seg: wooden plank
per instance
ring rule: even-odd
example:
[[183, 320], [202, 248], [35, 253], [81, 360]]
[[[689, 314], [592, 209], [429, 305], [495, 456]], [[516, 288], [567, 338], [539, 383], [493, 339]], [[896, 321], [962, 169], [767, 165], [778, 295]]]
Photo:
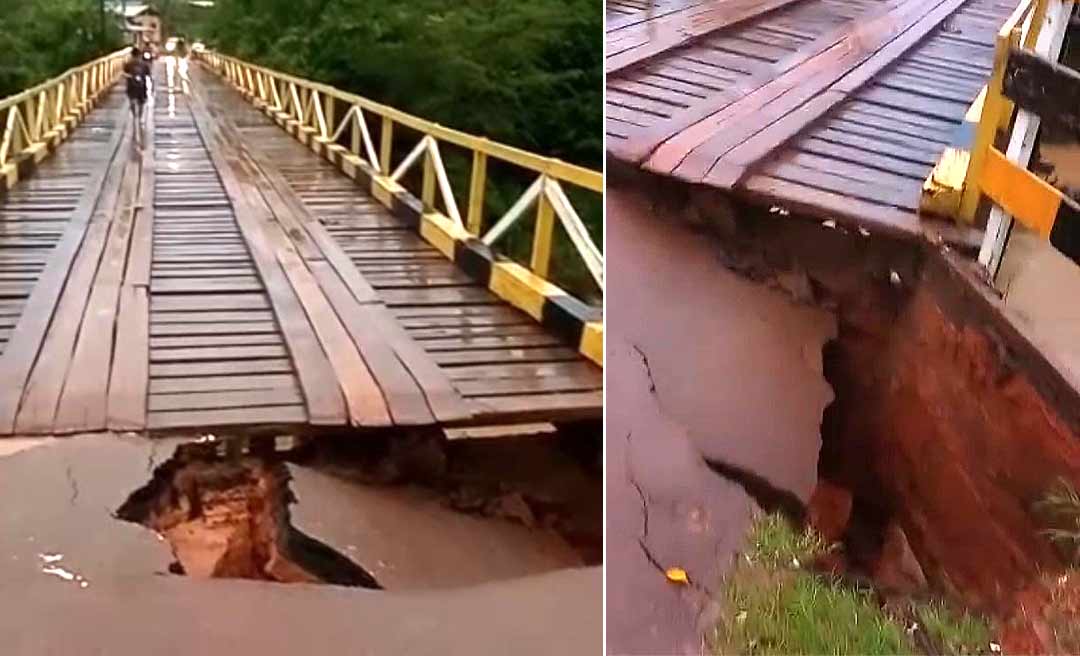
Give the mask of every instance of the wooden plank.
[[155, 312], [220, 310], [226, 311], [247, 310], [269, 310], [272, 304], [265, 294], [257, 293], [238, 293], [236, 294], [218, 294], [178, 295], [174, 296], [160, 295], [151, 298], [151, 310]]
[[283, 339], [276, 332], [268, 334], [250, 334], [246, 333], [232, 334], [150, 336], [150, 346], [152, 350], [163, 348], [175, 348], [221, 346], [284, 345]]
[[281, 248], [277, 253], [279, 261], [303, 306], [319, 340], [329, 357], [346, 400], [351, 422], [355, 426], [374, 427], [389, 426], [394, 424], [387, 402], [373, 375], [345, 329], [338, 320], [333, 308], [321, 292], [317, 282], [296, 253]]
[[281, 358], [288, 357], [289, 353], [284, 346], [276, 345], [269, 346], [262, 345], [258, 346], [239, 346], [208, 348], [170, 348], [150, 349], [150, 363], [209, 360], [241, 360], [267, 358]]
[[181, 362], [151, 363], [149, 369], [151, 380], [162, 378], [181, 377], [221, 376], [233, 374], [242, 375], [273, 373], [286, 373], [291, 374], [293, 370], [291, 362], [288, 358], [268, 358], [266, 359]]
[[222, 391], [224, 390], [162, 394], [152, 393], [149, 398], [149, 412], [170, 410], [196, 410], [238, 408], [251, 408], [263, 406], [300, 405], [304, 399], [297, 388], [272, 388], [270, 389]]
[[276, 389], [296, 389], [296, 381], [290, 372], [285, 374], [196, 376], [161, 378], [156, 378], [150, 381], [149, 393], [154, 394], [185, 392], [241, 391]]
[[[313, 263], [314, 274], [366, 363], [374, 374], [395, 423], [401, 425], [420, 425], [433, 423], [435, 418], [422, 388], [398, 358], [396, 354], [375, 330], [379, 324], [368, 306], [360, 305], [345, 286], [335, 271], [324, 262]], [[445, 387], [450, 388], [448, 380]]]
[[442, 351], [431, 353], [432, 360], [441, 365], [476, 364], [499, 364], [511, 362], [519, 363], [540, 362], [563, 362], [579, 360], [580, 356], [573, 350], [563, 347], [550, 347], [546, 348], [492, 348]]
[[[27, 385], [16, 417], [15, 432], [21, 434], [50, 433], [63, 387], [71, 368], [71, 354], [78, 336], [96, 270], [105, 246], [109, 225], [103, 221], [92, 221], [58, 304]], [[115, 182], [119, 186], [122, 176], [118, 175]]]
[[174, 322], [168, 323], [154, 322], [149, 329], [151, 337], [209, 335], [232, 334], [269, 334], [278, 335], [277, 325], [272, 321], [265, 321], [261, 322]]
[[[337, 242], [318, 221], [314, 220], [303, 203], [290, 191], [290, 184], [274, 162], [258, 153], [254, 147], [245, 150], [256, 166], [272, 184], [277, 196], [296, 217], [293, 222], [302, 226], [326, 261], [311, 261], [310, 267], [324, 293], [352, 338], [383, 392], [395, 423], [418, 424], [433, 421], [456, 421], [470, 416], [470, 410], [446, 377], [420, 347], [416, 345], [379, 303], [378, 294], [356, 268]], [[305, 157], [314, 157], [304, 150]]]
[[759, 160], [816, 120], [920, 41], [958, 8], [965, 0], [913, 0], [852, 28], [847, 35], [828, 48], [712, 116], [691, 126], [658, 148], [647, 164], [649, 169], [699, 181], [712, 174], [711, 183], [729, 189], [743, 175], [748, 166]]
[[116, 157], [122, 143], [127, 144], [128, 113], [124, 113], [115, 127], [106, 148], [108, 165], [94, 167], [87, 178], [85, 190], [72, 214], [64, 235], [56, 245], [39, 280], [27, 302], [20, 321], [0, 358], [0, 368], [4, 373], [0, 386], [0, 435], [13, 432], [21, 398], [45, 338], [48, 327], [89, 226], [91, 216], [103, 192], [102, 185], [108, 173], [116, 174], [124, 159]]
[[722, 30], [735, 24], [802, 0], [727, 0], [723, 2], [712, 2], [664, 15], [646, 24], [639, 24], [609, 33], [606, 38], [609, 54], [605, 61], [605, 72], [609, 75], [637, 64], [651, 57], [687, 43], [704, 35]]
[[160, 430], [198, 427], [202, 429], [224, 426], [244, 425], [248, 426], [271, 425], [288, 425], [304, 423], [309, 415], [303, 405], [274, 406], [239, 408], [221, 408], [206, 410], [156, 411], [148, 414], [148, 429]]
[[[363, 324], [377, 327], [381, 340], [388, 344], [396, 357], [419, 386], [427, 402], [428, 407], [434, 418], [441, 422], [457, 421], [471, 417], [471, 411], [457, 392], [446, 375], [432, 358], [407, 333], [396, 321], [394, 317], [381, 305], [363, 305]], [[339, 295], [341, 291], [331, 277], [331, 273], [324, 268], [316, 271], [324, 288], [331, 297]]]
[[254, 204], [252, 196], [257, 193], [246, 180], [237, 175], [235, 149], [209, 116], [200, 92], [196, 91], [191, 97], [190, 109], [223, 185], [233, 203], [237, 221], [270, 299], [297, 372], [311, 423], [316, 424], [345, 424], [350, 416], [332, 364], [323, 350], [312, 326], [262, 227], [263, 223], [272, 218], [266, 208]]
[[602, 389], [602, 383], [594, 376], [548, 376], [542, 377], [505, 378], [482, 380], [462, 380], [455, 383], [460, 392], [468, 397], [485, 396], [491, 397], [541, 393], [570, 392], [584, 392]]
[[[144, 151], [142, 157], [129, 157], [117, 201], [104, 218], [111, 223], [106, 249], [95, 277], [75, 348], [54, 423], [56, 432], [85, 432], [103, 430], [108, 426], [108, 413], [110, 373], [114, 357], [114, 324], [125, 341], [118, 342], [129, 357], [145, 354], [145, 344], [133, 341], [145, 332], [147, 316], [118, 316], [121, 306], [121, 286], [139, 204], [144, 201], [142, 172], [152, 156]], [[145, 357], [141, 366], [136, 365], [118, 374], [123, 377], [124, 385], [139, 385], [139, 372], [146, 372]], [[144, 414], [138, 393], [116, 401], [136, 404], [122, 412], [137, 416]], [[145, 309], [145, 304], [127, 303], [127, 309]], [[141, 325], [119, 325], [118, 319], [124, 323], [141, 321]]]
[[603, 413], [603, 393], [598, 391], [547, 394], [485, 397], [475, 397], [471, 399], [475, 404], [478, 417], [492, 421], [512, 423], [535, 421], [566, 421], [601, 417]]

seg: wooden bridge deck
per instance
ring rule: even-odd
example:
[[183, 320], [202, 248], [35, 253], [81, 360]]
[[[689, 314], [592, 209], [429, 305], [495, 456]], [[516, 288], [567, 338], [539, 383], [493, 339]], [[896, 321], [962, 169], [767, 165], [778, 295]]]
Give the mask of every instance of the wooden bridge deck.
[[134, 147], [124, 96], [115, 88], [67, 145], [0, 201], [0, 402], [0, 436], [122, 430], [262, 429], [351, 426], [365, 428], [575, 420], [602, 416], [602, 371], [521, 313], [472, 281], [348, 178], [289, 137], [214, 76], [199, 73], [192, 95], [158, 87], [142, 154]]
[[650, 15], [645, 3], [609, 2], [607, 109], [608, 150], [615, 159], [654, 173], [722, 189], [815, 216], [850, 220], [873, 230], [909, 236], [921, 233], [917, 212], [921, 186], [990, 75], [995, 33], [1016, 5], [1015, 0], [675, 0], [657, 2]]

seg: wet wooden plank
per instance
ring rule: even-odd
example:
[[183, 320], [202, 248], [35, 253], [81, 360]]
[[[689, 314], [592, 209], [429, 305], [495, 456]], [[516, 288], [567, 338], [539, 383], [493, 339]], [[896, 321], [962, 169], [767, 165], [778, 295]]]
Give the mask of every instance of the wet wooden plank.
[[266, 425], [291, 425], [304, 423], [308, 415], [303, 405], [284, 405], [276, 406], [228, 408], [218, 408], [207, 410], [155, 411], [148, 414], [148, 428], [158, 430], [185, 428], [196, 426], [207, 428], [241, 425], [251, 426]]
[[319, 340], [329, 357], [346, 400], [351, 421], [355, 426], [376, 427], [394, 425], [387, 401], [367, 364], [337, 318], [333, 308], [322, 293], [317, 282], [297, 254], [283, 249], [278, 251], [279, 261], [303, 306]]
[[151, 363], [149, 368], [151, 380], [178, 377], [220, 376], [233, 374], [242, 375], [277, 373], [281, 374], [292, 373], [293, 369], [289, 358], [279, 358], [256, 359]]
[[320, 346], [320, 342], [272, 247], [260, 224], [269, 218], [267, 210], [254, 203], [252, 197], [257, 193], [248, 182], [243, 182], [234, 168], [239, 162], [224, 155], [234, 150], [208, 114], [200, 96], [191, 105], [192, 114], [228, 194], [236, 211], [236, 218], [272, 304], [297, 372], [311, 423], [316, 424], [344, 424], [348, 422], [349, 414], [333, 366]]
[[254, 408], [264, 406], [301, 405], [304, 399], [297, 388], [271, 388], [254, 390], [236, 390], [228, 391], [222, 390], [175, 393], [151, 393], [149, 400], [149, 412], [173, 410], [198, 410], [240, 408]]
[[5, 371], [0, 386], [0, 434], [13, 432], [24, 388], [29, 380], [40, 350], [46, 338], [46, 332], [89, 227], [91, 216], [103, 191], [103, 184], [110, 171], [114, 174], [123, 164], [123, 159], [118, 157], [129, 124], [126, 112], [109, 138], [106, 163], [91, 170], [86, 180], [85, 190], [71, 216], [64, 234], [48, 258], [48, 262], [26, 304], [20, 321], [0, 358], [0, 370]]
[[964, 0], [912, 0], [849, 28], [846, 34], [828, 47], [753, 92], [726, 106], [718, 113], [689, 127], [659, 147], [649, 161], [648, 168], [660, 172], [673, 172], [688, 179], [701, 180], [708, 176], [710, 184], [730, 189], [743, 175], [747, 168], [765, 157], [826, 113], [924, 38], [962, 4]]
[[201, 376], [162, 377], [151, 380], [149, 390], [151, 394], [187, 392], [244, 391], [275, 389], [296, 389], [296, 382], [291, 373], [281, 374]]
[[[140, 205], [146, 201], [144, 173], [153, 159], [153, 147], [149, 144], [141, 157], [128, 158], [118, 200], [107, 217], [111, 223], [108, 244], [93, 284], [62, 396], [56, 414], [54, 429], [61, 432], [102, 430], [109, 426], [108, 414], [113, 363], [117, 361], [126, 368], [116, 372], [117, 390], [113, 400], [119, 413], [139, 418], [145, 416], [145, 392], [138, 392], [139, 384], [145, 390], [147, 365], [145, 333], [148, 319], [145, 302], [122, 302], [122, 284], [130, 252], [140, 255], [138, 247], [128, 248], [134, 236]], [[123, 348], [115, 349], [124, 355], [114, 354], [114, 326]], [[138, 430], [140, 421], [125, 422], [127, 429]], [[124, 309], [140, 312], [139, 316], [119, 314]], [[141, 363], [129, 362], [125, 358], [141, 359]], [[147, 127], [148, 134], [152, 134], [152, 127]]]
[[477, 397], [471, 399], [475, 404], [478, 417], [510, 423], [534, 421], [549, 421], [557, 415], [561, 421], [602, 417], [603, 393], [598, 391], [547, 394]]
[[605, 71], [608, 75], [639, 63], [651, 57], [682, 45], [702, 36], [725, 28], [800, 0], [715, 0], [660, 16], [654, 20], [621, 28], [607, 34], [608, 55], [605, 61]]

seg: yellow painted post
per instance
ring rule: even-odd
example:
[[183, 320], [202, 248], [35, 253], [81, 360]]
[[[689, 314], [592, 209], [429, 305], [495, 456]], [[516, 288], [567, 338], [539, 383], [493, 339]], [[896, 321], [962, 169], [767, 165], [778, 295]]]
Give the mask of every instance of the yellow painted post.
[[382, 116], [382, 122], [380, 152], [379, 162], [382, 175], [390, 175], [392, 171], [393, 121], [388, 116]]
[[327, 132], [326, 137], [331, 137], [336, 131], [337, 126], [336, 121], [336, 105], [334, 96], [330, 94], [324, 94], [324, 117], [327, 128]]
[[470, 186], [469, 203], [466, 225], [468, 232], [473, 235], [479, 235], [482, 230], [486, 183], [487, 154], [477, 149], [474, 153]]
[[350, 129], [351, 135], [351, 152], [360, 157], [362, 142], [362, 137], [358, 118], [354, 111], [349, 119], [351, 123]]
[[430, 150], [425, 150], [423, 170], [422, 191], [421, 199], [423, 204], [424, 211], [427, 212], [434, 210], [436, 184], [435, 165]]
[[1003, 121], [1008, 120], [1010, 107], [1003, 93], [1003, 83], [1005, 68], [1010, 48], [1019, 42], [1019, 27], [1014, 27], [997, 36], [992, 76], [988, 82], [981, 115], [971, 149], [971, 155], [959, 209], [959, 219], [965, 223], [974, 223], [981, 196], [979, 181], [987, 154], [988, 149], [993, 145], [998, 131]]
[[537, 200], [537, 215], [531, 259], [531, 271], [542, 278], [548, 278], [551, 260], [554, 229], [554, 213], [553, 208], [545, 192], [542, 191]]

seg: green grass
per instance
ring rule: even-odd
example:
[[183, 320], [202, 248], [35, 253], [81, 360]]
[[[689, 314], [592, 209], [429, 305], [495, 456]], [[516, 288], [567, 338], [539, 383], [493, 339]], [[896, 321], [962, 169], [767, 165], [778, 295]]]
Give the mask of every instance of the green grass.
[[1072, 566], [1080, 565], [1080, 496], [1067, 479], [1059, 478], [1036, 505], [1036, 509], [1051, 526], [1043, 531], [1058, 547]]
[[746, 555], [749, 560], [771, 568], [788, 567], [798, 568], [800, 563], [804, 563], [825, 552], [828, 547], [819, 535], [809, 528], [801, 532], [796, 531], [782, 515], [775, 513], [764, 515], [753, 524], [748, 540], [750, 548]]
[[819, 654], [862, 654], [866, 655], [912, 653], [903, 629], [895, 623], [882, 611], [869, 593], [826, 582], [807, 572], [792, 572], [790, 576], [772, 577], [766, 581], [748, 579], [741, 582], [734, 582], [729, 591], [734, 614], [727, 623], [723, 640], [735, 653], [760, 655]]
[[989, 625], [984, 618], [967, 613], [956, 613], [938, 601], [915, 604], [914, 613], [919, 619], [923, 628], [933, 642], [946, 654], [960, 654], [964, 655], [989, 653], [989, 644], [992, 639]]
[[821, 577], [805, 569], [805, 565], [829, 548], [813, 531], [796, 531], [780, 515], [766, 515], [755, 521], [749, 536], [749, 548], [728, 579], [726, 612], [715, 633], [714, 650], [717, 654], [789, 655], [798, 654], [863, 654], [918, 654], [909, 623], [913, 618], [936, 654], [989, 654], [990, 630], [986, 621], [977, 616], [953, 613], [943, 602], [909, 602], [908, 621], [883, 608], [873, 590], [854, 587], [844, 582]]

